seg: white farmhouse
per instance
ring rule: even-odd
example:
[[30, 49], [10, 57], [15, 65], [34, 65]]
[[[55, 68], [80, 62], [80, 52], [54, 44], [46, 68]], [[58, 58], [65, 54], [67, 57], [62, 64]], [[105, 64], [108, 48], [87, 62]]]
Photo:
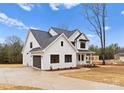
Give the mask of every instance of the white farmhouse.
[[75, 67], [78, 65], [86, 64], [88, 63], [92, 63], [91, 57], [94, 52], [88, 50], [88, 46], [89, 40], [84, 33], [81, 33], [78, 29], [76, 30], [70, 31], [58, 28], [52, 27], [51, 27], [48, 32], [39, 30], [31, 29], [29, 30], [28, 35], [25, 42], [22, 52], [23, 56], [23, 65], [28, 66], [34, 67], [37, 68], [44, 70], [57, 69], [62, 68], [66, 68]]

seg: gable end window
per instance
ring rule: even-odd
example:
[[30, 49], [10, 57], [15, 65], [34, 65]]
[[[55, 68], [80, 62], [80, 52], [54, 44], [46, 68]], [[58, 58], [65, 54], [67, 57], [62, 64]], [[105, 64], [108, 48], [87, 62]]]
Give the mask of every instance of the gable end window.
[[34, 43], [30, 42], [30, 48], [33, 48], [33, 44]]
[[65, 55], [65, 62], [67, 63], [68, 62], [72, 62], [72, 55]]
[[50, 58], [50, 63], [59, 63], [59, 55], [51, 55]]
[[85, 43], [84, 42], [80, 42], [80, 48], [85, 48]]
[[63, 46], [63, 41], [61, 41], [61, 46]]

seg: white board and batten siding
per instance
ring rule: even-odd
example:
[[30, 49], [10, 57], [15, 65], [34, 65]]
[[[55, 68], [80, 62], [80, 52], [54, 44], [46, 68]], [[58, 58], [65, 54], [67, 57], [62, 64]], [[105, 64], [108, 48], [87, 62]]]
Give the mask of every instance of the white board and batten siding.
[[[33, 64], [33, 62], [31, 54], [29, 51], [34, 48], [39, 47], [40, 47], [40, 46], [35, 38], [32, 33], [33, 32], [29, 32], [29, 34], [27, 38], [25, 46], [23, 50], [23, 65], [28, 66], [32, 66]], [[33, 48], [30, 48], [30, 42], [32, 42]]]
[[[70, 44], [65, 38], [63, 35], [59, 37], [52, 45], [48, 47], [44, 53], [42, 61], [43, 62], [45, 63], [42, 63], [42, 70], [46, 70], [50, 69], [51, 66], [53, 69], [61, 68], [72, 67], [76, 67], [76, 53], [74, 49]], [[55, 54], [56, 56], [56, 54], [59, 55], [59, 63], [51, 63], [50, 60], [50, 55], [54, 54], [53, 55]], [[72, 62], [65, 63], [65, 58], [64, 58], [66, 54], [68, 55], [72, 55]], [[63, 41], [63, 46], [61, 46], [61, 41]]]

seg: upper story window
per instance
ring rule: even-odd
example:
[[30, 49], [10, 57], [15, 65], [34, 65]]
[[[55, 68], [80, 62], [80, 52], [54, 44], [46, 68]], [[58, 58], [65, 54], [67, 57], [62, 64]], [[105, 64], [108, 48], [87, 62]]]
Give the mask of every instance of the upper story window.
[[61, 46], [63, 46], [63, 41], [61, 41]]
[[85, 48], [85, 42], [80, 42], [80, 48]]
[[30, 42], [30, 48], [33, 48], [33, 44], [34, 43]]

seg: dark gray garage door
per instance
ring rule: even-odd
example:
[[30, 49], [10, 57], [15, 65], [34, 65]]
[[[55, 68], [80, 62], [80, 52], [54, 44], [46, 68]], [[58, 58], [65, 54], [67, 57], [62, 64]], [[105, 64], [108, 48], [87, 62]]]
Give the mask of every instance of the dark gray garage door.
[[41, 69], [41, 56], [33, 56], [33, 67], [36, 67]]

